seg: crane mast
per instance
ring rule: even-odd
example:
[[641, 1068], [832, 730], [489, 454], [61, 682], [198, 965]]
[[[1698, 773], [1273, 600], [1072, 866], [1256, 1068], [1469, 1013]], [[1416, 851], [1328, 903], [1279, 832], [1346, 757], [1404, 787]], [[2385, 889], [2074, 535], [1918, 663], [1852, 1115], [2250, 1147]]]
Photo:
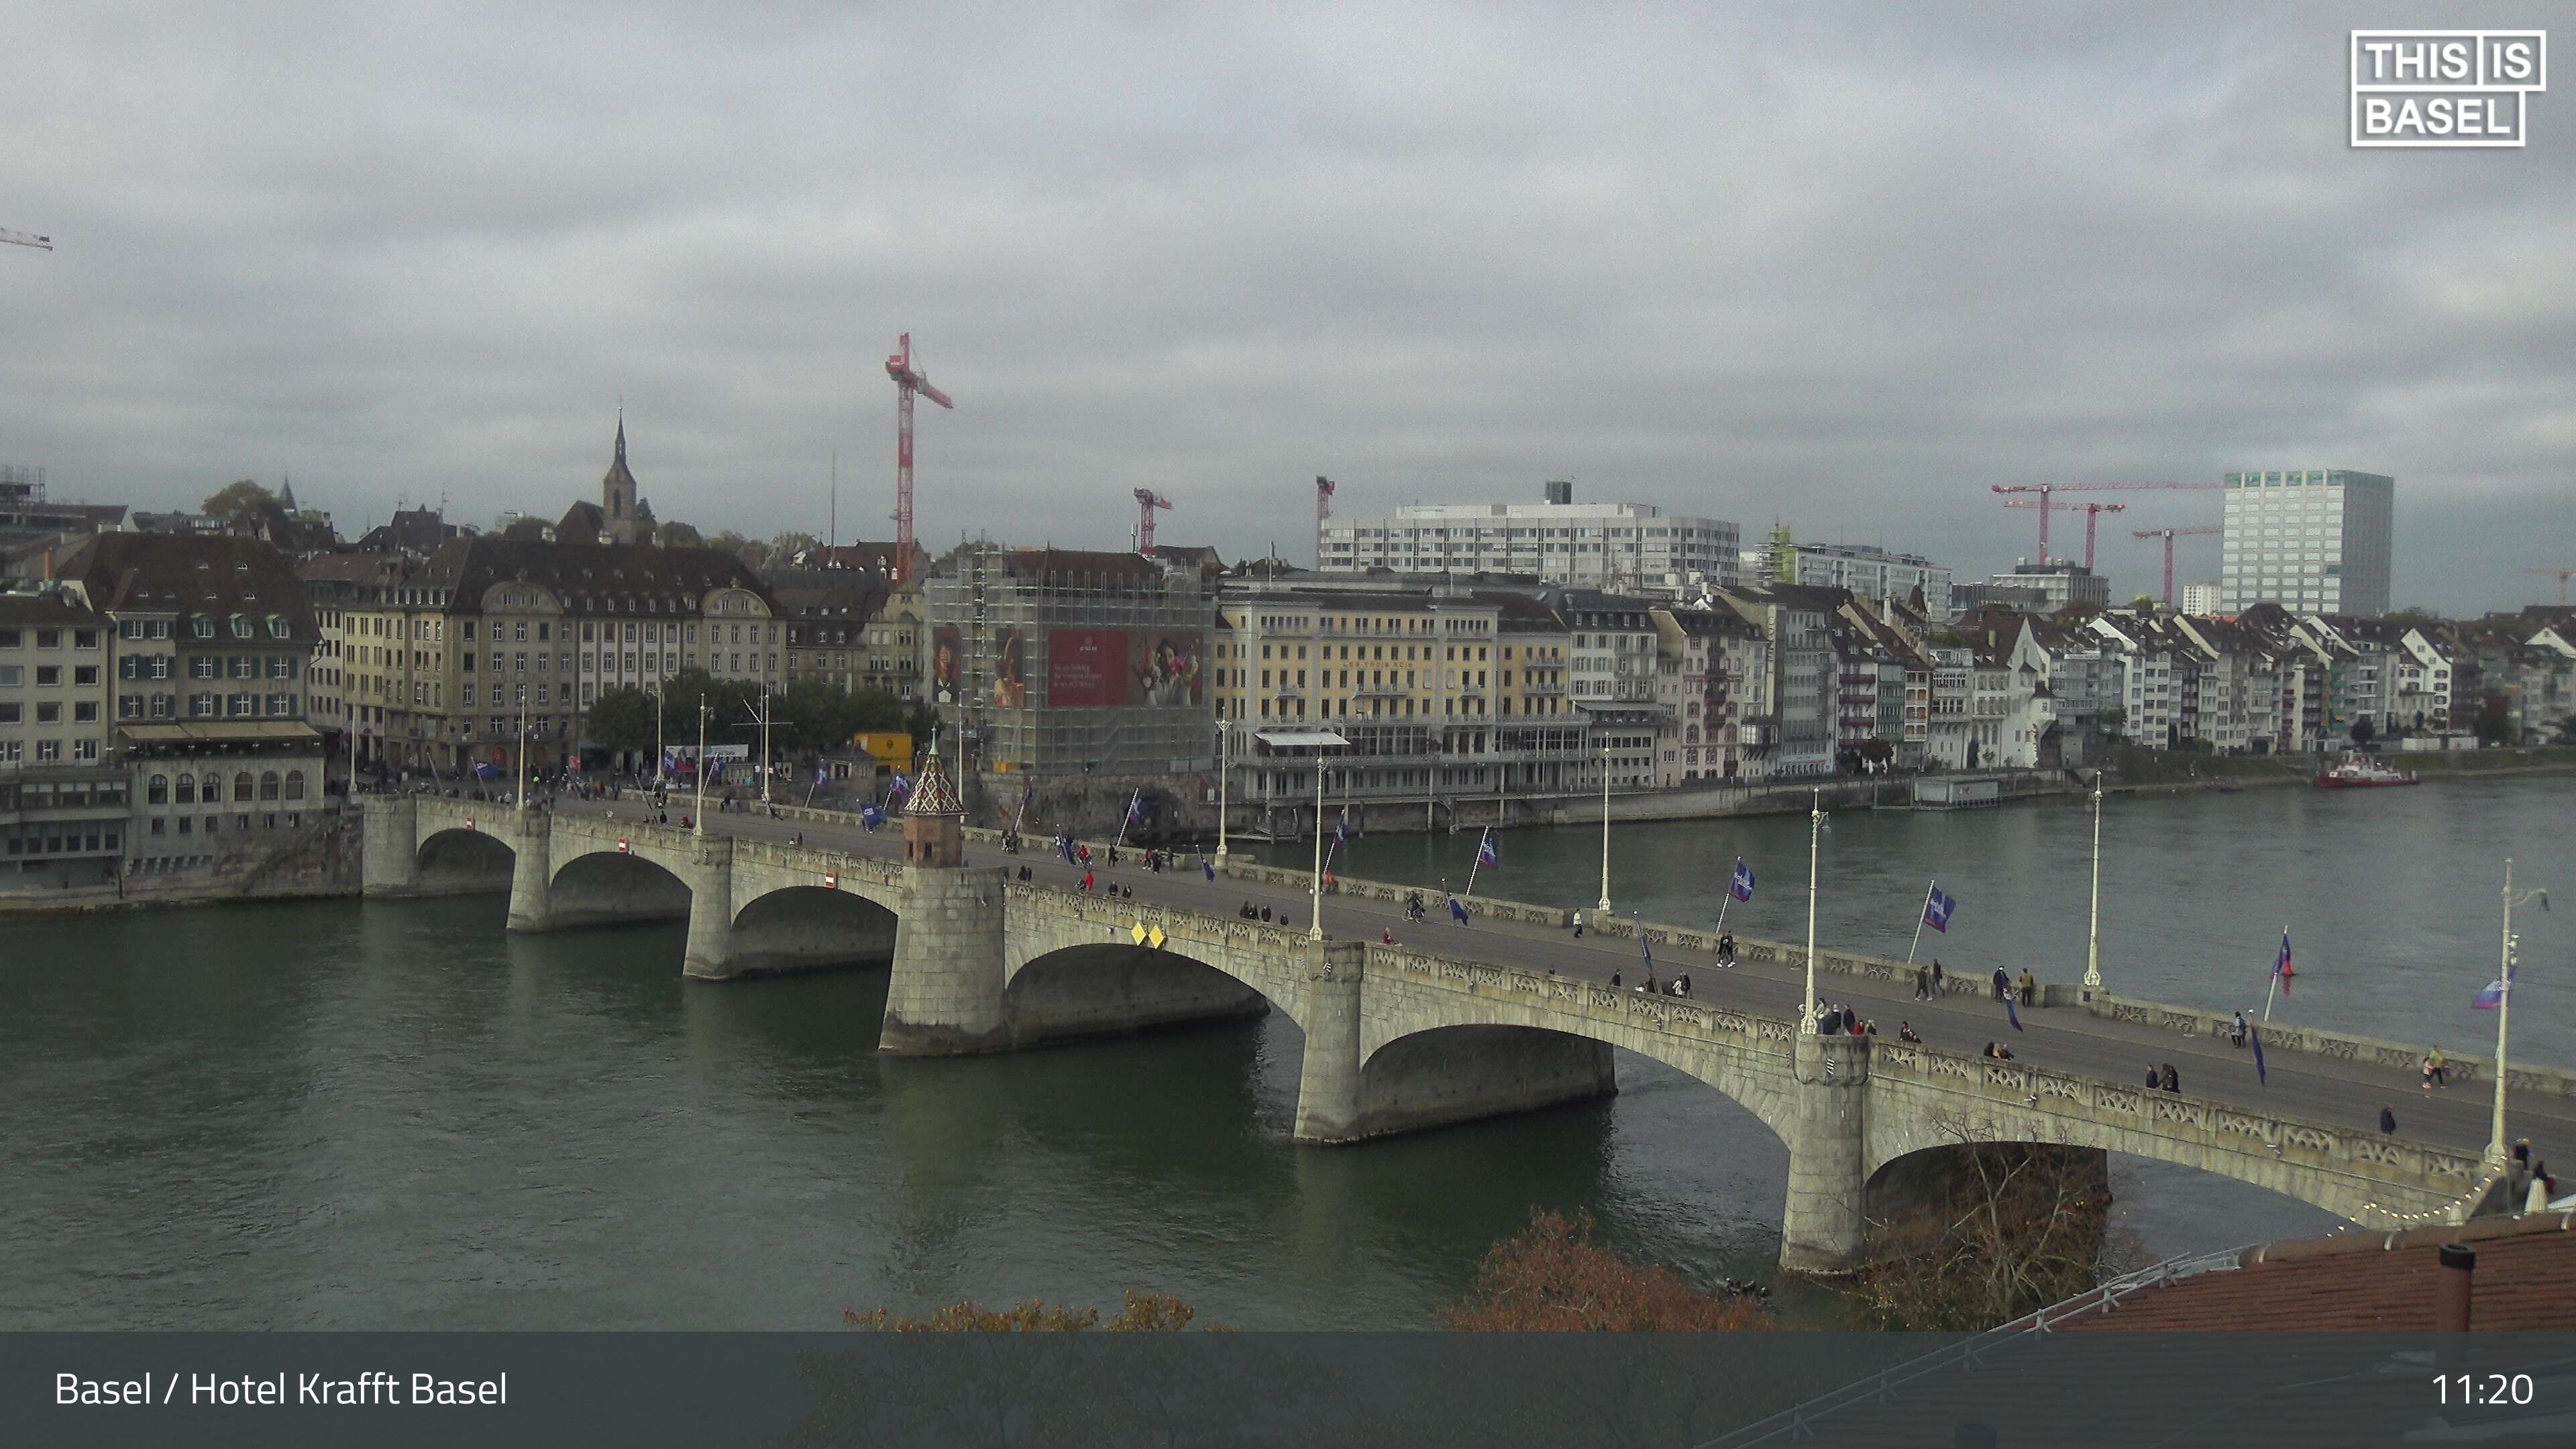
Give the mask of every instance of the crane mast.
[[47, 236], [24, 233], [0, 227], [0, 243], [15, 245], [50, 251], [54, 249], [51, 239]]
[[1137, 549], [1140, 554], [1150, 558], [1154, 552], [1155, 514], [1157, 510], [1169, 510], [1173, 506], [1170, 500], [1148, 489], [1134, 489], [1134, 496], [1139, 506], [1140, 514], [1137, 536]]
[[915, 576], [914, 480], [914, 405], [916, 392], [944, 408], [953, 409], [953, 401], [913, 365], [909, 332], [900, 335], [898, 351], [886, 360], [886, 371], [898, 389], [898, 424], [895, 568], [895, 582], [906, 582]]

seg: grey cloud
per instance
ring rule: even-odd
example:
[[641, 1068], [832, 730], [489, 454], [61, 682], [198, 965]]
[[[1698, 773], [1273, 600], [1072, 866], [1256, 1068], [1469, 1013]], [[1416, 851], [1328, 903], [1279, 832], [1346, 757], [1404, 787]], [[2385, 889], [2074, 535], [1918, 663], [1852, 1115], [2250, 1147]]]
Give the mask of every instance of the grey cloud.
[[[471, 522], [519, 505], [550, 512], [595, 486], [616, 399], [626, 400], [637, 468], [661, 515], [753, 532], [820, 524], [828, 453], [841, 454], [843, 534], [885, 529], [892, 403], [878, 363], [904, 329], [961, 406], [921, 424], [922, 530], [1117, 544], [1138, 484], [1179, 499], [1166, 531], [1238, 553], [1307, 539], [1313, 473], [1340, 477], [1345, 512], [1415, 499], [1533, 496], [1540, 479], [1822, 535], [1887, 541], [1980, 573], [2033, 550], [2032, 517], [1996, 508], [1988, 482], [2213, 476], [2231, 467], [2328, 463], [2401, 477], [2400, 597], [2462, 610], [2510, 605], [2548, 586], [2507, 569], [2572, 564], [2576, 96], [2534, 97], [2531, 146], [2519, 152], [2356, 153], [2342, 144], [2342, 32], [2387, 18], [2355, 7], [1782, 8], [807, 6], [718, 18], [694, 7], [404, 12], [26, 10], [0, 69], [0, 224], [53, 232], [62, 250], [0, 257], [0, 458], [48, 465], [62, 490], [169, 506], [243, 473], [295, 472], [299, 493], [354, 521], [442, 494]], [[2151, 586], [2158, 557], [2126, 529], [2215, 516], [2207, 497], [2142, 494], [2103, 527], [2119, 590]], [[2498, 9], [2459, 8], [2407, 23], [2527, 23]], [[2186, 577], [2215, 568], [2205, 539], [2183, 549]]]

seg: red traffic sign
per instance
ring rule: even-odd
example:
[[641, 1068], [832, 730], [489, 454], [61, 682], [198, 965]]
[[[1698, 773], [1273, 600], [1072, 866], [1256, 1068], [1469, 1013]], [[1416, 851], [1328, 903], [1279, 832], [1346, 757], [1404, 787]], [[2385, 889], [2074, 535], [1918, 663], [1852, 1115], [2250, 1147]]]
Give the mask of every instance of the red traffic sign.
[[620, 853], [631, 853], [630, 840], [622, 837], [617, 840], [617, 848]]
[[476, 819], [472, 817], [468, 817], [465, 822], [465, 828], [471, 830], [478, 829]]
[[837, 872], [826, 872], [823, 876], [823, 887], [829, 889], [837, 889]]

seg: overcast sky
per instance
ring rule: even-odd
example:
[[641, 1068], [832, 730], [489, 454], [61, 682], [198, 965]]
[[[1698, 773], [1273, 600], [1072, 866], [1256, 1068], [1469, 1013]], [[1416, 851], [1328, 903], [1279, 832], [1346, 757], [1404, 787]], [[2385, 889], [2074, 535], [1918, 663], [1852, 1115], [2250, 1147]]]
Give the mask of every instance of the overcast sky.
[[[894, 401], [882, 362], [902, 330], [958, 410], [922, 409], [920, 535], [1124, 547], [1139, 485], [1174, 497], [1163, 538], [1309, 556], [1313, 475], [1336, 476], [1345, 515], [1412, 501], [1535, 500], [1542, 480], [1765, 528], [1921, 550], [1974, 577], [2035, 552], [2035, 515], [2001, 510], [1990, 482], [2212, 480], [2229, 468], [2340, 466], [2399, 478], [2396, 601], [2473, 612], [2555, 595], [2556, 582], [2514, 570], [2576, 566], [2576, 81], [2532, 99], [2525, 150], [2349, 150], [2344, 35], [2353, 25], [2545, 24], [2557, 7], [2041, 6], [1924, 7], [961, 5], [286, 8], [15, 3], [0, 56], [0, 227], [52, 235], [53, 254], [0, 246], [0, 461], [47, 467], [56, 496], [181, 507], [235, 476], [281, 477], [353, 535], [402, 500], [445, 500], [460, 522], [596, 496], [620, 397], [642, 490], [661, 517], [756, 534], [824, 526], [829, 456], [839, 449], [842, 538], [891, 536]], [[2215, 494], [2145, 493], [2102, 524], [2116, 593], [2154, 587], [2160, 555], [2129, 528], [2218, 521]], [[2181, 576], [2215, 577], [2215, 539], [2189, 539]]]

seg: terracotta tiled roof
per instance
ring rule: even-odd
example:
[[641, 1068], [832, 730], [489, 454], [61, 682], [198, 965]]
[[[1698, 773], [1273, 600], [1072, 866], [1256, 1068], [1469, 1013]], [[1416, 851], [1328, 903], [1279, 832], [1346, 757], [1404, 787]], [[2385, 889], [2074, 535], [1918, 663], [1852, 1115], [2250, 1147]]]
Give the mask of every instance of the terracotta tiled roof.
[[2061, 1323], [2062, 1330], [2191, 1331], [2429, 1331], [2433, 1330], [2438, 1248], [2445, 1242], [2467, 1243], [2477, 1251], [2470, 1325], [2480, 1331], [2564, 1330], [2576, 1312], [2576, 1212], [2555, 1211], [2391, 1234], [2362, 1234], [2273, 1244], [2247, 1252], [2244, 1268], [2199, 1275], [2125, 1298], [2114, 1311]]

